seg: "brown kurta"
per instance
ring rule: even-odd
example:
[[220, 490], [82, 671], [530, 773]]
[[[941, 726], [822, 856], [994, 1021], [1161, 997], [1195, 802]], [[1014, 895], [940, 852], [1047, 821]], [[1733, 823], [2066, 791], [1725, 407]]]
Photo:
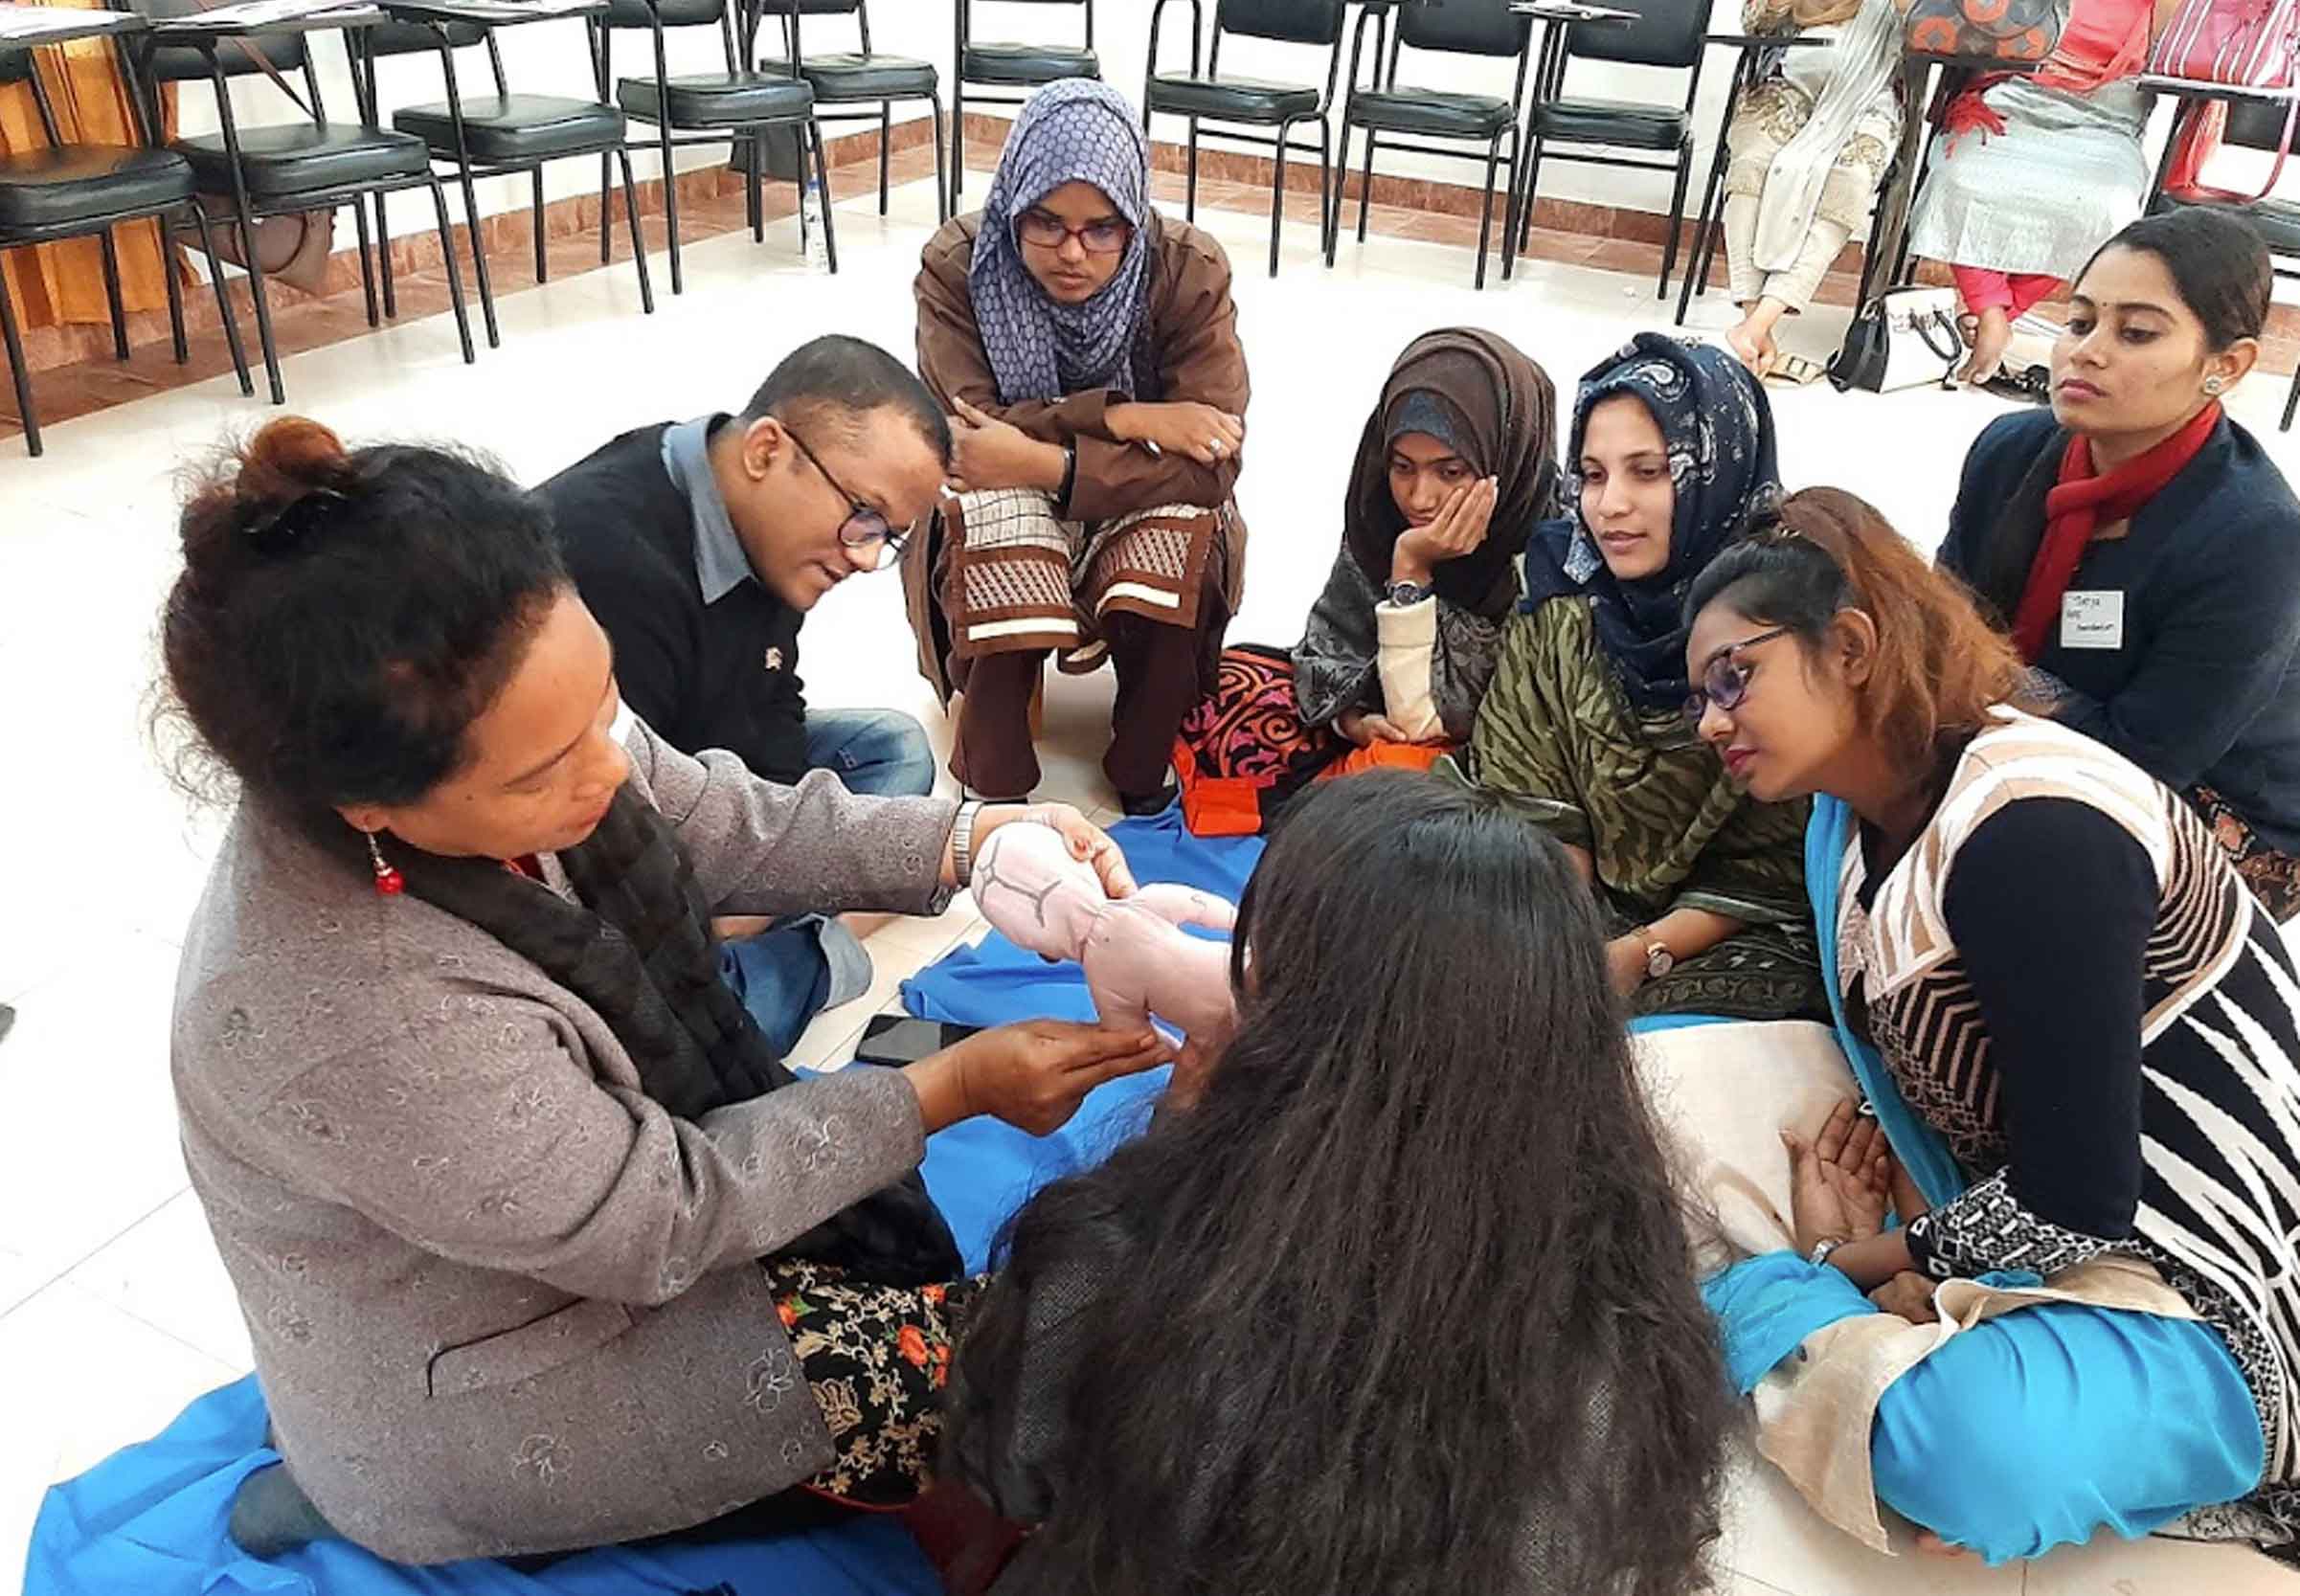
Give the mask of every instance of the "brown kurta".
[[[1193, 506], [1218, 511], [1223, 533], [1207, 573], [1222, 583], [1224, 616], [1234, 611], [1242, 584], [1246, 530], [1232, 498], [1240, 461], [1235, 457], [1210, 467], [1176, 454], [1159, 455], [1110, 436], [1104, 415], [1113, 403], [1197, 401], [1243, 416], [1250, 401], [1249, 369], [1236, 331], [1229, 261], [1216, 241], [1193, 226], [1154, 214], [1149, 222], [1152, 263], [1147, 291], [1146, 336], [1153, 353], [1156, 391], [1129, 395], [1099, 388], [1055, 400], [1003, 405], [979, 332], [967, 277], [981, 214], [977, 212], [947, 222], [925, 246], [916, 281], [918, 371], [946, 409], [959, 398], [1040, 439], [1076, 449], [1074, 491], [1061, 510], [1068, 519], [1099, 524], [1164, 506]], [[924, 676], [945, 699], [963, 686], [963, 670], [953, 680], [951, 632], [944, 605], [947, 550], [940, 522], [911, 546], [904, 562], [905, 588]]]

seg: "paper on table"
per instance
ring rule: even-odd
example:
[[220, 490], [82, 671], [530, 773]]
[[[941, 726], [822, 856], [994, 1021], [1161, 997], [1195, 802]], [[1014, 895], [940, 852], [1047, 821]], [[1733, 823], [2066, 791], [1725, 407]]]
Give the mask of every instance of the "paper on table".
[[85, 32], [91, 19], [85, 11], [55, 7], [8, 4], [0, 4], [0, 40], [36, 42], [48, 34], [69, 31]]
[[577, 13], [597, 9], [600, 0], [443, 0], [444, 4], [460, 15], [501, 19], [507, 22]]
[[169, 31], [212, 29], [219, 31], [237, 32], [293, 20], [299, 20], [339, 11], [365, 9], [359, 0], [239, 0], [201, 11], [164, 19], [163, 25]]

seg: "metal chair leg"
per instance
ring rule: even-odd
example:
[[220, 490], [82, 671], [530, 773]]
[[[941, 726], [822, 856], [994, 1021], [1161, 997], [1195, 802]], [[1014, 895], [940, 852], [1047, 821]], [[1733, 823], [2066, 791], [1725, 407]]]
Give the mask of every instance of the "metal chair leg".
[[1500, 138], [1498, 132], [1490, 142], [1486, 165], [1477, 252], [1474, 277], [1474, 289], [1481, 291], [1485, 284], [1488, 252], [1492, 228], [1493, 188], [1498, 169]]
[[1366, 240], [1373, 171], [1377, 136], [1373, 129], [1369, 127], [1362, 180], [1361, 200], [1357, 228], [1357, 241], [1362, 244]]
[[767, 158], [767, 142], [763, 130], [754, 128], [752, 134], [750, 155], [746, 176], [746, 200], [747, 215], [753, 231], [755, 244], [764, 243], [764, 199], [763, 175]]
[[1685, 196], [1689, 182], [1692, 163], [1692, 146], [1689, 137], [1680, 147], [1669, 217], [1669, 232], [1664, 243], [1664, 254], [1656, 299], [1666, 301], [1669, 284], [1680, 250]]
[[271, 404], [285, 405], [284, 390], [272, 323], [264, 276], [256, 245], [253, 219], [242, 206], [235, 219], [240, 239], [242, 259], [257, 317], [259, 336], [267, 374]]
[[[889, 213], [891, 164], [891, 101], [882, 101], [879, 155], [879, 214], [883, 216]], [[939, 149], [940, 128], [936, 127], [936, 143]], [[826, 203], [828, 184], [825, 176]]]
[[2280, 432], [2289, 432], [2292, 427], [2296, 411], [2300, 411], [2300, 371], [2296, 371], [2293, 381], [2288, 392], [2288, 395], [2279, 427]]
[[[171, 350], [175, 363], [181, 366], [188, 363], [189, 350], [182, 293], [177, 272], [168, 268], [162, 274], [167, 296], [171, 334]], [[158, 234], [164, 262], [173, 263], [169, 248], [171, 221], [162, 216], [152, 218]]]
[[1331, 261], [1331, 238], [1333, 227], [1332, 165], [1331, 159], [1332, 128], [1326, 117], [1319, 117], [1319, 146], [1320, 244], [1326, 248], [1329, 265]]
[[[661, 157], [671, 285], [673, 296], [683, 295], [684, 283], [681, 235], [674, 178], [672, 139], [667, 107], [663, 107], [664, 121], [658, 123], [658, 144]], [[631, 167], [627, 148], [620, 152], [626, 187], [631, 183]], [[755, 145], [752, 154], [752, 182], [755, 184], [760, 151]], [[635, 222], [631, 228], [635, 248], [643, 256], [645, 249]], [[601, 223], [603, 235], [607, 228], [607, 216], [602, 213]]]
[[387, 195], [382, 190], [373, 193], [378, 261], [383, 313], [386, 319], [395, 319], [397, 314], [395, 293], [395, 267], [392, 255], [392, 243], [388, 221]]
[[1342, 208], [1346, 200], [1345, 191], [1352, 126], [1346, 113], [1339, 137], [1337, 169], [1338, 175], [1332, 201], [1332, 214], [1325, 240], [1325, 262], [1330, 269], [1335, 263], [1342, 226], [1341, 221]]
[[4, 273], [0, 273], [0, 340], [4, 342], [11, 371], [19, 419], [24, 431], [28, 453], [35, 459], [43, 454], [43, 445], [34, 406], [26, 359], [22, 348], [17, 322]]
[[475, 364], [476, 356], [460, 272], [453, 248], [453, 230], [443, 188], [435, 175], [428, 180], [435, 206], [437, 224], [455, 318], [457, 322], [463, 362], [467, 365]]
[[194, 201], [190, 207], [200, 234], [202, 250], [207, 259], [212, 288], [215, 296], [228, 348], [242, 395], [253, 397], [254, 387], [244, 348], [219, 259], [216, 255], [212, 228], [206, 213]]
[[612, 210], [612, 182], [613, 157], [611, 151], [602, 151], [600, 158], [599, 258], [601, 266], [611, 261], [611, 243], [612, 230], [609, 219]]
[[[955, 169], [946, 169], [944, 158], [942, 109], [938, 99], [929, 97], [929, 102], [936, 164], [936, 191], [938, 222], [948, 222], [955, 208], [956, 198], [952, 184], [955, 180]], [[827, 211], [828, 188], [827, 165], [823, 167]]]
[[[830, 273], [835, 276], [839, 268], [835, 232], [826, 174], [824, 184], [824, 202], [822, 214], [826, 263]], [[812, 139], [818, 171], [827, 174], [827, 162], [823, 136], [819, 123], [810, 119], [800, 136]], [[938, 128], [936, 133], [937, 150], [940, 146]]]
[[355, 202], [352, 208], [354, 212], [365, 311], [368, 325], [372, 328], [380, 326], [380, 315], [368, 213], [364, 204]]
[[115, 358], [125, 363], [130, 357], [121, 288], [116, 245], [108, 226], [100, 235], [102, 267], [107, 302], [114, 340]]
[[532, 236], [536, 282], [540, 284], [549, 281], [549, 265], [547, 245], [545, 187], [542, 168], [539, 164], [530, 171]]
[[951, 207], [956, 210], [963, 191], [964, 176], [963, 150], [964, 131], [963, 79], [954, 81], [954, 99], [951, 115], [949, 155], [949, 191]]
[[1187, 124], [1187, 168], [1185, 196], [1185, 219], [1194, 222], [1196, 191], [1199, 162], [1199, 123], [1197, 117], [1190, 117]]
[[1510, 245], [1515, 236], [1518, 218], [1518, 198], [1517, 178], [1522, 160], [1522, 136], [1514, 121], [1505, 130], [1511, 148], [1508, 163], [1508, 175], [1505, 192], [1500, 272], [1505, 284], [1512, 280], [1516, 252]]
[[[492, 294], [491, 280], [477, 204], [474, 177], [468, 163], [460, 163], [459, 178], [464, 200], [467, 236], [474, 258], [474, 269], [488, 348], [500, 348], [500, 331]], [[629, 181], [626, 162], [625, 182]]]
[[[623, 186], [625, 214], [634, 252], [634, 259], [642, 298], [643, 313], [651, 315], [655, 308], [645, 240], [641, 224], [633, 173], [628, 148], [618, 150]], [[671, 187], [666, 181], [666, 197]]]
[[1520, 219], [1520, 234], [1516, 247], [1521, 254], [1528, 247], [1537, 202], [1538, 191], [1538, 176], [1543, 157], [1543, 139], [1536, 135], [1523, 185], [1524, 191]]
[[1278, 272], [1281, 228], [1284, 211], [1286, 162], [1291, 123], [1280, 123], [1274, 151], [1274, 181], [1271, 204], [1270, 276], [1274, 278]]

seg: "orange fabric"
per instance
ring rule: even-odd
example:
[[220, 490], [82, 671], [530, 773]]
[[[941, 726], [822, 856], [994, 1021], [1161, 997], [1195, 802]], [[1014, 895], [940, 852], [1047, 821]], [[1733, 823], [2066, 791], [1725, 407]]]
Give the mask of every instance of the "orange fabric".
[[1427, 773], [1441, 758], [1456, 751], [1451, 743], [1427, 744], [1377, 743], [1366, 747], [1358, 748], [1319, 775], [1317, 781], [1330, 780], [1379, 769], [1399, 769]]
[[[65, 141], [122, 146], [134, 144], [134, 114], [125, 83], [115, 63], [110, 40], [93, 39], [42, 48], [34, 54]], [[108, 323], [99, 239], [92, 236], [0, 253], [0, 262], [21, 324], [31, 329], [64, 323]], [[143, 220], [115, 229], [124, 309], [133, 313], [166, 306], [165, 259], [156, 222]], [[45, 147], [46, 141], [31, 86], [22, 84], [0, 88], [0, 153], [13, 154]], [[101, 0], [31, 0], [35, 3], [100, 10]]]
[[1198, 773], [1194, 752], [1186, 741], [1178, 740], [1173, 764], [1178, 775], [1186, 825], [1192, 834], [1203, 837], [1254, 836], [1261, 830], [1260, 795], [1270, 786], [1267, 778], [1208, 776]]

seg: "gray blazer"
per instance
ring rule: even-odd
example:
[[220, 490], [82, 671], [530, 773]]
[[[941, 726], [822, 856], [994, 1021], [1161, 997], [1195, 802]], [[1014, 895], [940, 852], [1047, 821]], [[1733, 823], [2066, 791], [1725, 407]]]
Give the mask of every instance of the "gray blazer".
[[[281, 1450], [305, 1494], [338, 1529], [387, 1558], [426, 1562], [613, 1542], [691, 1525], [800, 1481], [832, 1461], [829, 1438], [755, 1260], [914, 1167], [924, 1152], [918, 1102], [896, 1072], [861, 1067], [685, 1122], [643, 1095], [634, 1065], [597, 1013], [485, 933], [415, 897], [388, 898], [284, 823], [244, 804], [230, 828], [185, 943], [173, 1024], [173, 1075], [189, 1168], [244, 1311]], [[757, 779], [724, 753], [689, 759], [634, 723], [632, 781], [678, 828], [705, 891], [730, 914], [869, 909], [932, 913], [955, 806], [936, 800], [854, 798], [826, 774], [785, 788]]]

